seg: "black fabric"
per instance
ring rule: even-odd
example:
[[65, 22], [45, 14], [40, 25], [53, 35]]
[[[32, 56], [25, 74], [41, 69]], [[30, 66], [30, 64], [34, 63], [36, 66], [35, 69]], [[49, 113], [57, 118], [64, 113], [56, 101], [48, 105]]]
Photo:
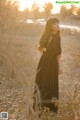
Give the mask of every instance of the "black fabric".
[[47, 45], [49, 38], [48, 34], [44, 31], [44, 32], [41, 37], [39, 43], [40, 47], [43, 48], [43, 47], [47, 47]]
[[55, 97], [57, 99], [59, 99], [59, 92], [58, 77], [58, 62], [56, 56], [60, 54], [61, 54], [62, 51], [61, 46], [61, 41], [60, 37], [57, 36], [57, 34], [53, 34], [52, 37], [51, 41], [50, 41], [47, 46], [47, 50], [45, 53], [44, 51], [39, 61], [37, 68], [37, 70], [35, 82], [39, 89], [41, 97], [41, 106], [44, 107], [45, 107], [45, 106], [50, 108], [50, 110], [54, 111], [58, 109], [55, 107], [54, 107], [53, 103], [50, 103], [50, 100]]

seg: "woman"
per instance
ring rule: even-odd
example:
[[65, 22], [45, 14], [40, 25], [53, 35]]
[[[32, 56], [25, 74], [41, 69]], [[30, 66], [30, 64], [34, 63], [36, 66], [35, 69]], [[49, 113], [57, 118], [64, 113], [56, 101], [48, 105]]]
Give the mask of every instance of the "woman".
[[58, 108], [54, 105], [53, 107], [53, 103], [51, 103], [52, 98], [60, 99], [59, 98], [59, 90], [58, 79], [58, 75], [62, 73], [60, 64], [61, 52], [62, 52], [61, 45], [60, 31], [59, 24], [59, 20], [55, 18], [51, 18], [46, 22], [46, 26], [44, 31], [41, 37], [39, 43], [39, 45], [38, 49], [41, 53], [42, 54], [40, 59], [39, 62], [37, 69], [36, 77], [35, 81], [36, 85], [36, 88], [39, 88], [35, 90], [35, 94], [36, 93], [38, 89], [40, 92], [40, 98], [41, 100], [39, 101], [41, 106], [44, 107], [49, 107], [51, 111], [57, 112]]

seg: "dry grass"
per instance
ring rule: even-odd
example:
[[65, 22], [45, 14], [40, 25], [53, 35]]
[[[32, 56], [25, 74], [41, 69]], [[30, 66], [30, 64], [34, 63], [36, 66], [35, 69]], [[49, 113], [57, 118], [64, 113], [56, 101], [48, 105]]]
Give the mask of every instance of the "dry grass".
[[[62, 49], [63, 51], [61, 61], [63, 72], [63, 74], [59, 76], [60, 97], [59, 104], [59, 109], [58, 114], [51, 113], [50, 111], [46, 110], [37, 110], [35, 113], [32, 108], [33, 100], [32, 98], [35, 79], [36, 69], [39, 59], [41, 55], [40, 54], [37, 50], [37, 47], [40, 35], [43, 30], [43, 28], [39, 28], [37, 25], [34, 33], [34, 27], [32, 26], [31, 25], [32, 29], [31, 33], [26, 34], [26, 33], [19, 36], [20, 33], [18, 31], [18, 36], [16, 35], [9, 43], [8, 39], [4, 39], [4, 41], [1, 41], [0, 48], [0, 83], [1, 81], [0, 88], [1, 88], [0, 95], [0, 112], [4, 111], [8, 111], [9, 113], [9, 119], [24, 120], [79, 120], [80, 118], [80, 86], [79, 82], [80, 78], [80, 54], [79, 56], [80, 50], [80, 36], [76, 32], [73, 34], [68, 30], [61, 32], [62, 38]], [[26, 30], [30, 29], [29, 30], [28, 32], [30, 32], [31, 28], [29, 29], [30, 26], [26, 29], [26, 27], [24, 26]], [[39, 118], [39, 114], [41, 114], [41, 118]]]

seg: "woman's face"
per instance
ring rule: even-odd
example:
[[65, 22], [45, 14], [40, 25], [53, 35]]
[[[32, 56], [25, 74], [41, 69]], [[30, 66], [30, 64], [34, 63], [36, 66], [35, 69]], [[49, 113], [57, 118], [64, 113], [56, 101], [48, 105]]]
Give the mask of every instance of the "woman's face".
[[56, 31], [60, 30], [60, 27], [58, 22], [57, 22], [53, 24], [52, 25], [52, 31]]

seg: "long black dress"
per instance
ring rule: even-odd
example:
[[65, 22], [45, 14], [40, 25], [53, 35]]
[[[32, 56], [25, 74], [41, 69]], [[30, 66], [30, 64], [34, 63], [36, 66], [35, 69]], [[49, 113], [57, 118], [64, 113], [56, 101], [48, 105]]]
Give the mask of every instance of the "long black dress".
[[58, 77], [58, 62], [56, 56], [61, 54], [62, 51], [61, 46], [61, 38], [56, 35], [58, 34], [52, 34], [51, 37], [52, 35], [51, 42], [50, 40], [47, 46], [47, 50], [44, 52], [43, 53], [39, 61], [37, 68], [36, 78], [35, 81], [37, 86], [38, 86], [40, 93], [41, 102], [40, 103], [43, 108], [45, 106], [50, 108], [50, 110], [55, 111], [58, 109], [52, 105], [54, 104], [52, 103], [51, 102], [52, 96], [54, 99], [54, 97], [58, 99], [59, 97], [59, 92]]

